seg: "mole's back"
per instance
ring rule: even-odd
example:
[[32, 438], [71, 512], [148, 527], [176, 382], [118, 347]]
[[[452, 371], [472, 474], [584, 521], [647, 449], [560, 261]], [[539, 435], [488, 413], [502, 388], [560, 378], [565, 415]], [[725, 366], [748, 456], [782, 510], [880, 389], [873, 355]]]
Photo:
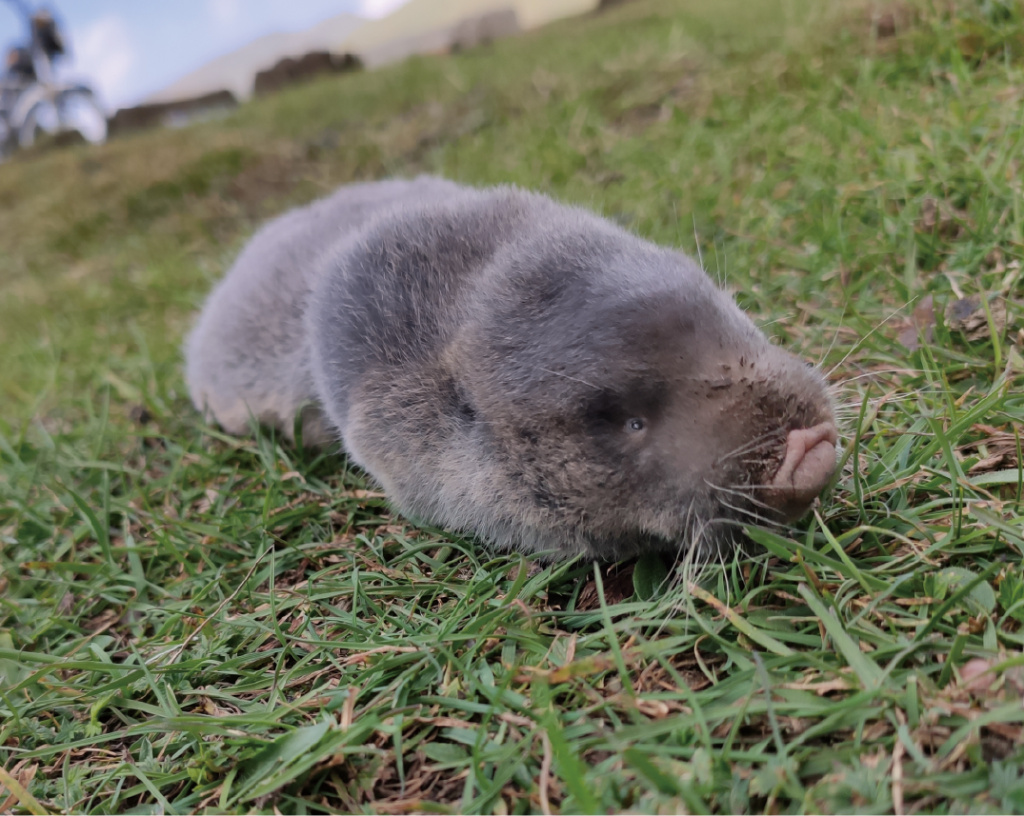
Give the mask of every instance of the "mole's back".
[[[304, 403], [315, 401], [303, 317], [312, 287], [328, 267], [339, 246], [380, 215], [406, 207], [449, 198], [462, 188], [442, 179], [423, 177], [411, 181], [399, 180], [345, 186], [328, 198], [288, 212], [264, 226], [249, 242], [207, 300], [186, 345], [186, 378], [194, 405], [231, 433], [245, 433], [252, 418], [280, 429], [291, 437], [296, 410]], [[322, 444], [332, 437], [320, 420], [319, 411], [311, 408], [303, 417], [304, 439]]]

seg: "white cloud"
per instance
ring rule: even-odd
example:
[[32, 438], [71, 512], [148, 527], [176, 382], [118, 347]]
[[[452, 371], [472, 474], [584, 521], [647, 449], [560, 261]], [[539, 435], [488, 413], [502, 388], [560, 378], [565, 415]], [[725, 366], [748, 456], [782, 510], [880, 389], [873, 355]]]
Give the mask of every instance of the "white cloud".
[[242, 16], [242, 5], [241, 0], [209, 0], [208, 5], [208, 10], [213, 19], [218, 23], [222, 25], [228, 25], [237, 21]]
[[396, 9], [405, 4], [409, 0], [360, 0], [357, 13], [361, 16], [369, 18], [378, 18], [386, 16]]
[[124, 19], [116, 15], [109, 15], [98, 19], [79, 30], [72, 32], [72, 38], [75, 72], [88, 82], [98, 93], [102, 101], [109, 104], [117, 104], [123, 101], [130, 88], [132, 70], [138, 60], [130, 29]]

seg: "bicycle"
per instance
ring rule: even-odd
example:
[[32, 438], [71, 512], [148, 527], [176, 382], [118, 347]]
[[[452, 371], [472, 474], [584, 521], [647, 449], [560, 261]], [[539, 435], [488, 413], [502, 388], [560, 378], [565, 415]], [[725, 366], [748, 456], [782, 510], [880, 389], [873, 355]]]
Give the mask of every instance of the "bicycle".
[[55, 134], [77, 131], [89, 143], [102, 143], [107, 138], [107, 123], [106, 114], [88, 84], [58, 81], [54, 75], [54, 60], [65, 52], [63, 41], [52, 14], [44, 10], [31, 12], [21, 0], [7, 0], [27, 20], [30, 34], [27, 47], [13, 48], [8, 53], [7, 73], [0, 81], [0, 161], [16, 150], [33, 146], [42, 134]]

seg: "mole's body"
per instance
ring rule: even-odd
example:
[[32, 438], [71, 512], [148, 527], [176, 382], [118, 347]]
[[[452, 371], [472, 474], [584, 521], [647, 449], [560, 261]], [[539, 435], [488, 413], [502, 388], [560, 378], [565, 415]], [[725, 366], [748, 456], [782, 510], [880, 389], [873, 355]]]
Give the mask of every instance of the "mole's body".
[[471, 533], [501, 547], [614, 557], [649, 548], [718, 548], [732, 541], [742, 522], [792, 520], [807, 509], [834, 469], [836, 432], [821, 375], [773, 345], [695, 263], [678, 252], [650, 244], [596, 216], [511, 187], [475, 191], [437, 178], [358, 184], [273, 221], [255, 236], [209, 299], [187, 346], [187, 377], [194, 402], [230, 432], [245, 432], [252, 416], [290, 435], [300, 409], [304, 440], [323, 443], [337, 437], [351, 457], [380, 482], [397, 508], [417, 519]]

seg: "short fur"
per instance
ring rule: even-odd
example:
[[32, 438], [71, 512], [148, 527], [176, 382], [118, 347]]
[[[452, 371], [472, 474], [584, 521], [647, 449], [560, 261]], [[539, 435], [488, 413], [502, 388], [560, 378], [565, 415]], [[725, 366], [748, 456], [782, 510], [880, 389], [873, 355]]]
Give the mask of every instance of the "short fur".
[[[786, 519], [804, 512], [813, 492], [781, 498], [770, 488], [794, 429], [833, 427], [830, 404], [820, 374], [772, 344], [694, 262], [677, 251], [655, 246], [590, 213], [510, 187], [478, 191], [434, 178], [352, 185], [321, 201], [280, 217], [256, 235], [209, 299], [187, 345], [187, 377], [195, 404], [233, 434], [246, 431], [251, 416], [290, 433], [301, 405], [304, 439], [322, 443], [337, 433], [347, 453], [381, 483], [396, 508], [417, 519], [471, 533], [502, 548], [615, 558], [654, 547], [718, 549], [731, 543], [740, 523]], [[811, 487], [819, 488], [831, 466], [817, 468]]]

